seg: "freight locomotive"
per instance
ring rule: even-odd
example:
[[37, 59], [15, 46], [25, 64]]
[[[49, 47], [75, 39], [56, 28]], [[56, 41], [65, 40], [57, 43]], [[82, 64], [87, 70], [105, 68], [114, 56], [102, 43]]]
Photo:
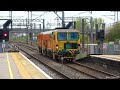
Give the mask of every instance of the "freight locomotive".
[[39, 54], [40, 53], [44, 55], [49, 56], [56, 60], [62, 60], [60, 59], [69, 60], [71, 61], [74, 60], [75, 57], [78, 53], [79, 55], [80, 49], [80, 31], [75, 29], [54, 29], [56, 30], [42, 32], [37, 35], [37, 42], [39, 50]]

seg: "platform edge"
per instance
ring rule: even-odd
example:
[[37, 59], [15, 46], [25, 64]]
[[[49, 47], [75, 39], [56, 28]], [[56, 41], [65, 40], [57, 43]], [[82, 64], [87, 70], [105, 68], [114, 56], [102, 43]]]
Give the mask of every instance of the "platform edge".
[[26, 57], [21, 53], [19, 52], [27, 61], [31, 63], [34, 67], [45, 75], [48, 79], [53, 79], [41, 69], [32, 62]]

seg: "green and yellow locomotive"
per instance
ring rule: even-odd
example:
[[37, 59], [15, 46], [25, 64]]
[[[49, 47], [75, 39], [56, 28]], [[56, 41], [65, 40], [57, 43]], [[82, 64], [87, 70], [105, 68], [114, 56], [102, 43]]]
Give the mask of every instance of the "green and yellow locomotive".
[[79, 55], [80, 49], [80, 31], [73, 29], [55, 29], [57, 30], [48, 31], [39, 33], [37, 39], [39, 51], [40, 53], [48, 56], [52, 56], [54, 60], [55, 59], [73, 60], [78, 53]]

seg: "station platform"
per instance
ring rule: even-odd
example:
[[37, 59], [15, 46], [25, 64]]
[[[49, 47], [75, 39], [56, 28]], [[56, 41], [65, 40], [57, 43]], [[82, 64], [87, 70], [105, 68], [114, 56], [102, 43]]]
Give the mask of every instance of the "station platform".
[[0, 79], [53, 79], [48, 75], [42, 70], [33, 63], [22, 54], [19, 52], [7, 52], [3, 53], [0, 53]]
[[120, 55], [89, 55], [91, 56], [91, 60], [97, 61], [98, 62], [102, 62], [103, 64], [115, 67], [120, 68]]
[[91, 55], [89, 56], [96, 57], [106, 59], [112, 60], [120, 62], [120, 55]]

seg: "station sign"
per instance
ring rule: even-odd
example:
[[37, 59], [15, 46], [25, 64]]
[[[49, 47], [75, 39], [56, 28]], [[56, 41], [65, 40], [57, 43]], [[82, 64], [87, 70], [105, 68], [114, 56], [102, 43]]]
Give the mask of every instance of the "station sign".
[[114, 45], [112, 44], [108, 44], [108, 48], [114, 48]]
[[108, 45], [109, 44], [103, 44], [103, 49], [106, 50]]
[[5, 48], [5, 44], [3, 42], [2, 47], [3, 48]]
[[2, 43], [5, 43], [5, 40], [3, 40]]

